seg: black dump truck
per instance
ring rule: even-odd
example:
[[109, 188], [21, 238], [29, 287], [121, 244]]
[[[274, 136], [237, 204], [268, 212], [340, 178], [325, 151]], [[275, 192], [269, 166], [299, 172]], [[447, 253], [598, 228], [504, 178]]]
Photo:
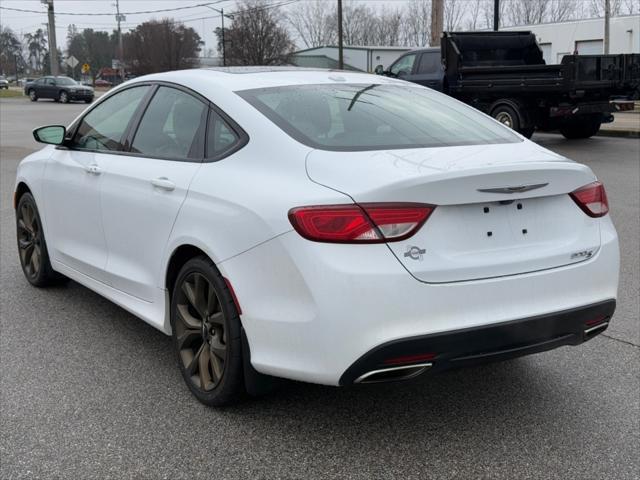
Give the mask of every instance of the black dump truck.
[[421, 84], [441, 91], [483, 111], [527, 137], [531, 136], [535, 129], [546, 131], [558, 130], [568, 139], [587, 138], [597, 133], [602, 123], [613, 122], [613, 112], [634, 109], [633, 99], [638, 99], [640, 91], [640, 54], [588, 55], [565, 55], [560, 64], [547, 65], [534, 34], [530, 32], [517, 31], [513, 32], [444, 32], [440, 48], [430, 48], [410, 51], [394, 62], [386, 72], [380, 65], [375, 72]]

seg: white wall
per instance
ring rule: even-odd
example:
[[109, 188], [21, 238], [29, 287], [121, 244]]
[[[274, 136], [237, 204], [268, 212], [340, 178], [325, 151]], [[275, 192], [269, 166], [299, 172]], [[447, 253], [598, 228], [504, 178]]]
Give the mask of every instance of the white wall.
[[[519, 30], [529, 30], [535, 33], [539, 44], [548, 44], [543, 49], [546, 63], [558, 63], [564, 54], [571, 54], [575, 52], [577, 42], [578, 49], [586, 53], [584, 49], [587, 45], [596, 46], [596, 42], [584, 43], [588, 41], [602, 41], [604, 34], [604, 19], [591, 19], [568, 22], [501, 28], [506, 31]], [[629, 53], [640, 53], [640, 15], [611, 17], [610, 26], [610, 54]], [[588, 53], [593, 53], [590, 48]]]
[[[400, 56], [411, 48], [383, 49], [376, 49], [375, 47], [367, 48], [356, 48], [344, 47], [343, 52], [343, 57], [345, 63], [363, 71], [372, 72], [377, 65], [381, 64], [387, 67]], [[323, 55], [338, 61], [338, 47], [320, 47], [296, 53], [296, 55]]]

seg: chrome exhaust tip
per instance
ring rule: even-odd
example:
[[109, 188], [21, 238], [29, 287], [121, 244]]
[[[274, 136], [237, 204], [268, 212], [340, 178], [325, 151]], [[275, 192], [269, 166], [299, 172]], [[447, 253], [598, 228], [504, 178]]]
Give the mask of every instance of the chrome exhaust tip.
[[601, 323], [594, 326], [590, 328], [584, 330], [584, 333], [585, 337], [593, 336], [594, 335], [598, 333], [602, 330], [606, 329], [609, 324], [608, 320], [605, 322]]
[[432, 363], [423, 363], [421, 364], [416, 364], [380, 369], [367, 372], [356, 379], [353, 383], [380, 383], [385, 382], [407, 380], [416, 377], [424, 372], [432, 366]]

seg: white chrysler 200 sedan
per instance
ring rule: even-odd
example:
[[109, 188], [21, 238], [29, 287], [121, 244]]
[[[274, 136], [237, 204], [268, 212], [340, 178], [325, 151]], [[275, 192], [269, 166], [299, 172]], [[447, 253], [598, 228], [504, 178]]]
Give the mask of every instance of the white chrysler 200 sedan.
[[563, 345], [578, 345], [605, 330], [615, 309], [619, 266], [618, 242], [603, 186], [589, 168], [541, 148], [476, 110], [435, 91], [406, 82], [367, 74], [315, 70], [243, 68], [170, 72], [138, 78], [111, 91], [69, 125], [36, 128], [34, 137], [48, 146], [24, 159], [19, 166], [15, 191], [18, 248], [24, 275], [37, 288], [72, 278], [173, 337], [178, 365], [191, 392], [206, 405], [222, 405], [265, 390], [279, 377], [329, 385], [347, 385], [407, 379], [421, 374], [544, 351]]

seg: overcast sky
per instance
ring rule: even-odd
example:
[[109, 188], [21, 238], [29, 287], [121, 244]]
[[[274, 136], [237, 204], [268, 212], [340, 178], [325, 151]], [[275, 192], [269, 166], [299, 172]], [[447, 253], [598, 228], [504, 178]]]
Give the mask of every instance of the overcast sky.
[[[212, 7], [225, 9], [225, 13], [234, 11], [236, 4], [236, 0], [120, 0], [120, 12], [125, 13], [177, 8], [182, 10], [157, 13], [126, 14], [126, 22], [122, 24], [125, 31], [134, 28], [138, 24], [154, 18], [158, 19], [168, 17], [178, 20], [195, 29], [205, 43], [205, 49], [213, 48], [215, 44], [214, 29], [220, 26], [220, 16], [214, 11], [204, 6], [192, 8], [184, 8], [210, 2]], [[115, 0], [54, 0], [56, 15], [56, 28], [58, 44], [64, 51], [67, 26], [74, 23], [79, 29], [91, 28], [110, 32], [116, 28], [115, 17]], [[37, 11], [42, 13], [27, 13], [1, 9], [0, 14], [0, 24], [11, 27], [18, 34], [31, 32], [43, 27], [47, 20], [46, 6], [39, 0], [0, 0], [0, 6], [5, 7]], [[397, 4], [401, 6], [407, 0], [354, 0], [374, 6]], [[109, 14], [107, 15], [63, 15], [64, 12], [78, 13]], [[280, 3], [287, 0], [266, 0], [270, 3]], [[335, 4], [337, 0], [326, 0]]]

